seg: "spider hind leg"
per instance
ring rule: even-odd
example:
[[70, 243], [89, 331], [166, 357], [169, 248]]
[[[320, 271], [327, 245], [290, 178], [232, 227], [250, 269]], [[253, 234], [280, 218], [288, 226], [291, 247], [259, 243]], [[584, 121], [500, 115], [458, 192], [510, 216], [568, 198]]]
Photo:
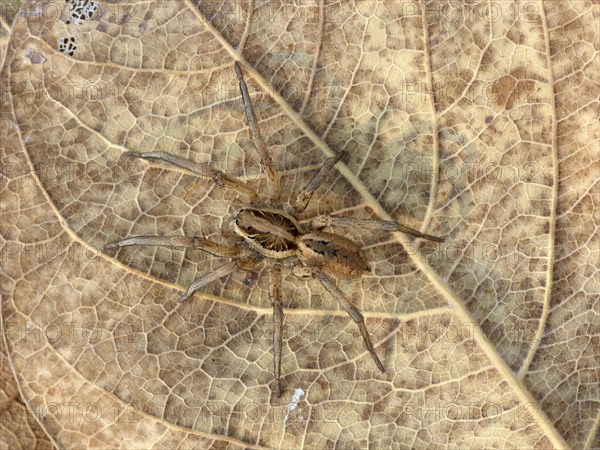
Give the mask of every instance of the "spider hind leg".
[[436, 242], [444, 242], [443, 238], [427, 234], [401, 224], [395, 221], [388, 221], [368, 219], [361, 219], [350, 217], [341, 217], [329, 215], [320, 215], [311, 220], [311, 226], [316, 229], [320, 229], [329, 226], [336, 226], [350, 228], [357, 228], [378, 230], [385, 231], [399, 231], [413, 236], [419, 238], [425, 239]]
[[314, 275], [334, 297], [343, 309], [344, 309], [357, 325], [362, 336], [365, 347], [371, 356], [376, 365], [381, 372], [385, 373], [384, 367], [375, 351], [362, 314], [357, 307], [351, 304], [340, 289], [336, 285], [334, 281], [325, 273], [317, 270]]
[[274, 370], [275, 394], [278, 398], [281, 397], [281, 363], [282, 341], [282, 333], [284, 316], [281, 298], [282, 283], [281, 270], [280, 265], [275, 265], [269, 270], [270, 286], [270, 294], [273, 311], [273, 339], [274, 361]]

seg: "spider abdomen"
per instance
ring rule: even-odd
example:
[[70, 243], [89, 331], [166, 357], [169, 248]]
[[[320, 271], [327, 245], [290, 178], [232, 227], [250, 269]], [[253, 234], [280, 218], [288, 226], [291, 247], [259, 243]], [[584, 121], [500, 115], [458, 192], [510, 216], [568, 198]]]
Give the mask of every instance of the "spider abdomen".
[[357, 244], [341, 235], [327, 232], [318, 231], [314, 231], [298, 237], [297, 244], [298, 248], [297, 255], [301, 262], [306, 266], [315, 268], [337, 278], [351, 278], [363, 275], [370, 270], [364, 254], [361, 249]]

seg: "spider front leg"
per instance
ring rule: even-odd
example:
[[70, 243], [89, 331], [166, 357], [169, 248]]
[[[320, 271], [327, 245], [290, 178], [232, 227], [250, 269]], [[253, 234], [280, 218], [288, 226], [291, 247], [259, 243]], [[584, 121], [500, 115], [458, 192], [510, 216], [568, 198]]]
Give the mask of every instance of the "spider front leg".
[[230, 274], [236, 270], [250, 271], [259, 267], [260, 263], [265, 261], [262, 257], [251, 250], [243, 249], [235, 254], [234, 260], [221, 266], [214, 271], [198, 279], [192, 283], [184, 294], [180, 297], [180, 301], [184, 301], [193, 295], [197, 291], [208, 284]]
[[194, 293], [210, 283], [228, 275], [235, 271], [238, 267], [237, 261], [232, 261], [221, 266], [214, 271], [196, 280], [190, 285], [185, 293], [180, 296], [180, 301], [184, 301], [191, 297]]
[[383, 366], [375, 351], [362, 314], [359, 309], [350, 303], [341, 290], [337, 287], [335, 283], [328, 275], [323, 272], [316, 270], [313, 274], [334, 297], [340, 305], [356, 323], [360, 331], [363, 338], [364, 344], [378, 368], [383, 374], [385, 371]]
[[[236, 258], [240, 255], [237, 246], [233, 245], [222, 245], [203, 238], [199, 238], [183, 236], [134, 236], [123, 240], [106, 244], [102, 249], [107, 250], [130, 246], [156, 246], [193, 248], [202, 250], [216, 256], [223, 257]], [[238, 261], [233, 261], [224, 265], [195, 281], [180, 298], [182, 302], [191, 296], [198, 290], [210, 283], [233, 272], [238, 266]]]
[[218, 185], [232, 190], [242, 196], [247, 202], [252, 203], [255, 201], [257, 196], [255, 191], [249, 187], [244, 182], [226, 174], [214, 168], [207, 164], [199, 164], [187, 159], [179, 157], [170, 153], [157, 151], [159, 152], [147, 152], [143, 153], [137, 152], [127, 152], [126, 155], [132, 157], [147, 160], [153, 162], [162, 162], [188, 171], [202, 178], [211, 180]]
[[149, 235], [147, 236], [135, 236], [118, 241], [105, 244], [102, 249], [107, 250], [130, 246], [153, 246], [176, 247], [194, 248], [205, 251], [216, 256], [234, 258], [238, 252], [236, 245], [225, 245], [216, 243], [207, 239], [194, 237], [180, 236], [163, 236]]
[[372, 229], [386, 231], [399, 231], [416, 237], [425, 239], [436, 242], [444, 242], [443, 238], [423, 233], [394, 221], [384, 221], [368, 219], [361, 219], [349, 217], [339, 217], [328, 215], [320, 215], [311, 220], [311, 226], [316, 229], [320, 229], [327, 226], [334, 226], [354, 228]]
[[280, 179], [274, 167], [272, 158], [270, 156], [265, 142], [262, 135], [258, 121], [256, 117], [246, 83], [244, 79], [240, 64], [236, 61], [234, 65], [243, 101], [246, 117], [251, 137], [260, 157], [260, 166], [266, 176], [269, 194], [269, 200], [273, 202], [279, 202], [281, 195], [281, 190]]
[[282, 332], [284, 316], [281, 298], [282, 284], [281, 267], [277, 264], [270, 268], [269, 272], [270, 284], [270, 294], [273, 311], [273, 340], [275, 395], [279, 398], [281, 395], [281, 380], [280, 382], [281, 373]]

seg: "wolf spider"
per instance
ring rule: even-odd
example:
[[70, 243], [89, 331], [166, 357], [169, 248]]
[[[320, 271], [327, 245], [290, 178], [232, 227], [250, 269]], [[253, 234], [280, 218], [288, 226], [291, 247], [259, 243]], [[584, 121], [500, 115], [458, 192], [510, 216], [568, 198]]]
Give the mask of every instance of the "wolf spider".
[[251, 139], [258, 152], [261, 169], [266, 177], [268, 195], [265, 200], [259, 200], [256, 191], [243, 182], [209, 166], [201, 164], [164, 152], [127, 152], [128, 156], [179, 167], [202, 177], [207, 177], [218, 185], [232, 190], [246, 201], [247, 205], [238, 210], [231, 227], [239, 239], [227, 245], [221, 245], [204, 238], [181, 236], [137, 236], [106, 244], [103, 249], [112, 249], [134, 245], [149, 246], [184, 247], [199, 249], [216, 256], [232, 258], [230, 262], [194, 281], [180, 298], [182, 302], [206, 285], [227, 275], [238, 269], [248, 271], [267, 266], [270, 280], [270, 297], [273, 309], [274, 326], [273, 333], [275, 395], [281, 397], [281, 363], [283, 314], [281, 266], [291, 267], [294, 274], [302, 278], [316, 278], [356, 323], [361, 334], [366, 348], [379, 370], [384, 374], [384, 367], [375, 351], [360, 310], [349, 302], [334, 280], [360, 277], [370, 270], [364, 254], [358, 245], [344, 236], [321, 230], [328, 226], [334, 226], [404, 232], [419, 238], [442, 242], [438, 237], [422, 233], [393, 221], [384, 221], [322, 215], [312, 219], [309, 230], [303, 229], [294, 214], [299, 214], [304, 211], [314, 193], [328, 178], [339, 157], [331, 157], [325, 160], [317, 173], [290, 204], [292, 212], [285, 211], [281, 199], [280, 179], [268, 151], [258, 123], [240, 65], [236, 61], [234, 65], [238, 80]]

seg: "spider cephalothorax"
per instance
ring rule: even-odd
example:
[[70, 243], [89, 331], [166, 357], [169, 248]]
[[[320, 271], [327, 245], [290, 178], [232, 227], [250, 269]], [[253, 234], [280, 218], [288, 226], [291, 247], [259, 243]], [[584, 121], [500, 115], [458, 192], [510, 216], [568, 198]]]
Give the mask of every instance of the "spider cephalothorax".
[[285, 211], [280, 202], [281, 193], [280, 180], [261, 133], [240, 65], [236, 61], [235, 70], [238, 78], [250, 134], [259, 156], [261, 168], [265, 175], [268, 189], [267, 198], [260, 203], [256, 192], [245, 183], [206, 165], [201, 165], [166, 152], [129, 152], [129, 156], [164, 163], [182, 168], [201, 176], [209, 178], [215, 183], [233, 191], [248, 204], [238, 210], [231, 225], [239, 240], [228, 245], [221, 245], [206, 239], [183, 236], [136, 236], [105, 245], [105, 250], [133, 245], [144, 245], [197, 248], [217, 256], [228, 257], [233, 260], [195, 281], [180, 298], [183, 302], [204, 286], [236, 270], [252, 271], [262, 266], [267, 266], [270, 279], [270, 295], [274, 313], [274, 328], [273, 333], [275, 394], [280, 397], [282, 387], [280, 383], [283, 317], [281, 267], [289, 267], [298, 277], [310, 277], [319, 280], [357, 324], [367, 350], [380, 371], [384, 373], [384, 368], [374, 349], [361, 312], [351, 304], [335, 283], [335, 279], [353, 278], [362, 276], [370, 270], [360, 246], [344, 236], [322, 230], [326, 226], [354, 227], [404, 232], [420, 238], [441, 242], [440, 238], [422, 233], [393, 221], [383, 221], [330, 216], [318, 216], [312, 220], [308, 229], [303, 229], [295, 215], [304, 211], [316, 189], [326, 180], [339, 157], [328, 158], [317, 173], [291, 204], [292, 211]]
[[294, 256], [297, 251], [297, 239], [301, 234], [301, 228], [296, 218], [282, 210], [271, 208], [262, 208], [248, 207], [242, 209], [237, 213], [233, 223], [233, 228], [236, 234], [243, 238], [251, 247], [265, 257], [277, 259], [282, 259]]

